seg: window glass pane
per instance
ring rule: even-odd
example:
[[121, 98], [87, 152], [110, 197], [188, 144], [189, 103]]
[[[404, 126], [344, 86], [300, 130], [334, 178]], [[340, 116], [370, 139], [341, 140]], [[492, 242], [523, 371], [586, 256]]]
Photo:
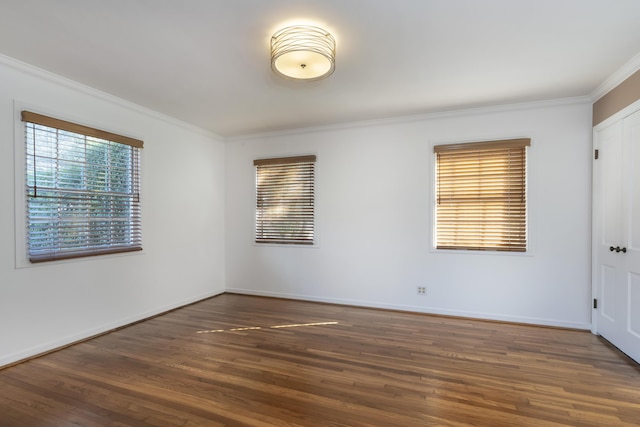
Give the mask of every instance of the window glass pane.
[[529, 140], [510, 140], [485, 143], [459, 144], [448, 146], [436, 146], [436, 247], [440, 249], [450, 249], [512, 251], [525, 252], [527, 245], [526, 200], [526, 148], [529, 144]]
[[[139, 149], [133, 146], [37, 123], [25, 121], [27, 215], [29, 256], [32, 262], [141, 249], [139, 193]], [[56, 123], [57, 119], [34, 115], [35, 118]], [[61, 122], [67, 128], [69, 122]], [[102, 132], [88, 129], [92, 132]]]
[[301, 158], [264, 159], [255, 163], [266, 162], [266, 164], [256, 164], [256, 184], [257, 190], [256, 213], [256, 243], [280, 243], [313, 244], [315, 228], [314, 207], [314, 188], [315, 156], [306, 156]]

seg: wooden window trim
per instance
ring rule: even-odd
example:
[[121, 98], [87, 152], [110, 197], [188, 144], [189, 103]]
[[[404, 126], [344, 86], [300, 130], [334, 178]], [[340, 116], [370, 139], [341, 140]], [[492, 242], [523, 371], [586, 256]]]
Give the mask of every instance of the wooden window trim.
[[469, 151], [474, 150], [497, 149], [516, 148], [530, 146], [530, 138], [520, 138], [518, 139], [501, 140], [493, 141], [488, 141], [468, 143], [462, 143], [439, 145], [434, 146], [434, 153], [442, 152], [460, 150], [464, 150]]
[[316, 155], [308, 155], [306, 156], [298, 156], [288, 157], [274, 158], [258, 159], [254, 160], [254, 166], [275, 165], [290, 164], [295, 163], [316, 162]]
[[51, 117], [28, 111], [21, 111], [21, 117], [23, 122], [28, 122], [54, 128], [98, 138], [131, 146], [137, 148], [143, 148], [143, 141], [114, 133], [74, 123]]

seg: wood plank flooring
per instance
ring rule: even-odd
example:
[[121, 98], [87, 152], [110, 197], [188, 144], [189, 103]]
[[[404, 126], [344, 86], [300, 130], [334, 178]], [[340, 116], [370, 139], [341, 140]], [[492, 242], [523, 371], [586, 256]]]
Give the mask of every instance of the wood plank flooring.
[[545, 328], [247, 296], [225, 294], [0, 371], [0, 427], [27, 426], [365, 426], [640, 426], [640, 367], [603, 340], [587, 332]]

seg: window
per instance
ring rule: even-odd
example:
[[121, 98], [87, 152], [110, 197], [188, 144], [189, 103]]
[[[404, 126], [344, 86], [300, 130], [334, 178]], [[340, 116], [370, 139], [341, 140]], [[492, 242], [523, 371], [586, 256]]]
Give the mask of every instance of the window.
[[530, 139], [506, 140], [461, 144], [439, 145], [434, 147], [436, 158], [436, 211], [435, 244], [438, 249], [454, 249], [525, 252], [527, 248], [526, 175], [526, 147], [530, 145]]
[[22, 111], [22, 118], [25, 128], [27, 237], [29, 260], [33, 263], [103, 254], [141, 250], [141, 229], [139, 159], [143, 142], [137, 140], [30, 112]]
[[294, 157], [263, 159], [255, 160], [257, 197], [256, 206], [256, 243], [305, 244], [313, 244], [315, 224], [314, 213], [314, 179], [316, 155]]

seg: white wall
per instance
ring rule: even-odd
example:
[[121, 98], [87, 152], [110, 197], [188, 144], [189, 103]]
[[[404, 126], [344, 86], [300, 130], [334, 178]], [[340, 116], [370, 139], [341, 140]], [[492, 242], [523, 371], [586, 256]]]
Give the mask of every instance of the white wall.
[[[224, 145], [220, 139], [170, 119], [0, 56], [0, 335], [0, 366], [139, 319], [224, 291]], [[16, 106], [25, 105], [37, 111], [144, 140], [142, 167], [143, 252], [139, 253], [46, 263], [24, 268], [16, 268], [15, 238], [25, 238], [21, 230], [14, 231], [14, 186], [20, 188], [21, 176], [14, 167]]]
[[[577, 99], [412, 118], [408, 119], [242, 138], [226, 143], [226, 281], [227, 291], [398, 309], [589, 329], [590, 320], [591, 103]], [[433, 144], [472, 141], [530, 136], [529, 163], [529, 206], [531, 251], [525, 255], [457, 253], [432, 249]], [[317, 247], [261, 246], [253, 244], [255, 193], [254, 158], [315, 153], [318, 157], [316, 168]], [[427, 286], [427, 296], [417, 296], [417, 286]]]

